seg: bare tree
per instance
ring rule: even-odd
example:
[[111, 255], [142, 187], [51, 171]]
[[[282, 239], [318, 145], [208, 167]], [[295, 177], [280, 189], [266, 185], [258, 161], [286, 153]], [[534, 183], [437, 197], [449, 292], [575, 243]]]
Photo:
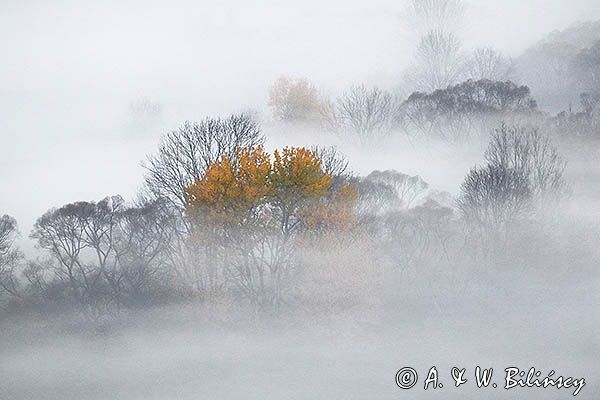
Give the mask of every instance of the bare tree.
[[515, 81], [516, 70], [514, 62], [509, 58], [504, 57], [502, 54], [489, 47], [485, 47], [474, 50], [466, 63], [465, 73], [467, 78], [475, 81], [485, 79], [496, 81]]
[[394, 170], [379, 171], [377, 170], [370, 173], [365, 179], [369, 181], [381, 183], [390, 186], [397, 197], [402, 208], [410, 208], [416, 199], [423, 195], [429, 186], [420, 176], [410, 176]]
[[401, 208], [401, 202], [395, 190], [389, 185], [380, 181], [363, 178], [358, 180], [354, 184], [358, 192], [358, 199], [356, 207], [356, 211], [363, 221], [373, 216], [378, 216]]
[[148, 189], [155, 197], [168, 199], [175, 207], [182, 208], [186, 206], [185, 189], [194, 182], [201, 179], [207, 167], [223, 156], [233, 156], [237, 148], [258, 146], [264, 142], [264, 138], [257, 123], [249, 115], [232, 115], [226, 119], [216, 118], [208, 118], [198, 123], [187, 122], [177, 130], [171, 132], [163, 137], [157, 153], [149, 157], [144, 166], [146, 170], [145, 182]]
[[565, 183], [563, 175], [566, 163], [560, 156], [548, 137], [539, 133], [538, 129], [534, 128], [530, 129], [520, 126], [509, 126], [502, 124], [499, 128], [495, 129], [492, 135], [491, 141], [485, 153], [485, 158], [489, 165], [499, 168], [509, 169], [514, 171], [528, 180], [533, 195], [537, 197], [539, 201], [549, 200], [564, 193]]
[[389, 125], [392, 106], [392, 96], [385, 91], [375, 88], [369, 89], [363, 85], [353, 87], [329, 106], [329, 112], [325, 116], [332, 128], [343, 133], [350, 132], [356, 134], [362, 140], [366, 141], [371, 139], [378, 134], [386, 134], [389, 130]]
[[465, 6], [461, 0], [411, 0], [408, 6], [407, 19], [418, 33], [423, 34], [435, 30], [442, 30], [451, 32], [459, 29], [465, 12]]
[[[54, 281], [66, 288], [65, 294], [73, 300], [86, 312], [92, 312], [98, 316], [119, 306], [142, 300], [160, 279], [168, 279], [170, 240], [173, 234], [170, 214], [166, 214], [158, 200], [127, 208], [121, 196], [110, 196], [98, 202], [77, 202], [46, 212], [36, 223], [31, 236], [38, 241], [40, 248], [47, 250], [54, 262], [47, 264], [54, 276]], [[27, 280], [41, 292], [47, 284], [37, 265], [31, 263], [26, 274]]]
[[173, 221], [174, 215], [166, 210], [160, 199], [147, 202], [143, 202], [134, 207], [130, 207], [122, 212], [119, 219], [118, 235], [114, 245], [116, 250], [117, 260], [119, 267], [121, 301], [136, 302], [144, 299], [144, 295], [159, 282], [165, 283], [169, 280], [171, 271], [166, 270], [171, 266], [170, 246], [174, 236]]
[[348, 175], [348, 160], [339, 152], [335, 146], [322, 147], [320, 146], [313, 146], [311, 150], [322, 162], [322, 168], [325, 173], [330, 175], [335, 178], [342, 178]]
[[21, 252], [15, 247], [14, 242], [17, 232], [17, 224], [15, 219], [7, 215], [4, 215], [0, 217], [0, 292], [3, 291], [11, 295], [18, 295], [18, 283], [15, 270], [22, 257]]
[[53, 270], [55, 277], [69, 288], [68, 295], [76, 300], [81, 307], [102, 303], [101, 298], [100, 282], [102, 281], [102, 273], [96, 266], [86, 263], [83, 259], [83, 252], [90, 247], [89, 242], [86, 238], [87, 225], [94, 211], [94, 205], [87, 202], [70, 203], [58, 209], [51, 209], [43, 215], [36, 221], [31, 237], [37, 240], [39, 246], [48, 251], [58, 264]]
[[443, 89], [460, 81], [462, 77], [464, 65], [461, 49], [461, 43], [458, 34], [462, 24], [465, 8], [462, 0], [410, 0], [408, 9], [407, 20], [413, 27], [414, 31], [417, 35], [417, 46], [413, 66], [408, 70], [407, 79], [412, 91], [432, 91], [438, 89]]
[[451, 85], [458, 83], [464, 74], [464, 61], [461, 52], [461, 45], [460, 41], [456, 35], [439, 30], [432, 30], [421, 38], [416, 53], [416, 63], [410, 76], [416, 89], [422, 91], [433, 91], [437, 89], [444, 89]]
[[464, 218], [469, 222], [485, 228], [489, 228], [498, 231], [504, 229], [514, 222], [526, 216], [531, 209], [531, 197], [532, 191], [528, 179], [521, 171], [499, 165], [488, 165], [480, 168], [476, 167], [471, 169], [461, 186], [461, 195], [458, 200], [458, 207]]

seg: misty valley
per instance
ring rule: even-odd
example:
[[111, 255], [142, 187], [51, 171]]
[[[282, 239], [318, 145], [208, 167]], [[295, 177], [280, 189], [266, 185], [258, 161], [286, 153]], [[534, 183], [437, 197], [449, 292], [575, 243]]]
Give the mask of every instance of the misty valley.
[[470, 2], [459, 0], [418, 0], [247, 5], [240, 2], [138, 2], [134, 0], [107, 4], [12, 2], [0, 5], [5, 40], [0, 41], [9, 62], [0, 67], [6, 83], [0, 97], [0, 400], [43, 399], [510, 399], [598, 398], [600, 387], [600, 14], [592, 1]]

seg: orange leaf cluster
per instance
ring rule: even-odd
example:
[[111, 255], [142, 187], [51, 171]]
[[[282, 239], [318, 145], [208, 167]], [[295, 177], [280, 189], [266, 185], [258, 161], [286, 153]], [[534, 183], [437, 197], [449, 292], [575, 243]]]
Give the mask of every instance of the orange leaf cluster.
[[322, 162], [311, 150], [304, 148], [285, 147], [281, 152], [275, 150], [274, 155], [274, 160], [270, 178], [275, 190], [274, 194], [282, 204], [313, 197], [317, 198], [325, 195], [332, 183], [332, 177], [322, 171]]
[[212, 164], [206, 172], [204, 178], [189, 186], [186, 190], [186, 194], [189, 211], [198, 211], [203, 210], [208, 211], [211, 217], [226, 220], [234, 219], [252, 210], [266, 202], [271, 192], [271, 186], [269, 182], [269, 177], [271, 166], [268, 154], [261, 147], [253, 148], [239, 149], [235, 159], [224, 157], [218, 162]]
[[278, 214], [287, 216], [294, 215], [303, 220], [308, 228], [318, 229], [323, 226], [343, 225], [352, 219], [352, 207], [355, 191], [349, 187], [343, 187], [338, 191], [331, 191], [333, 178], [323, 171], [321, 159], [312, 151], [305, 148], [286, 147], [280, 151], [276, 150], [272, 157], [261, 147], [239, 149], [234, 159], [225, 157], [210, 166], [204, 177], [187, 188], [186, 192], [188, 213], [192, 215], [199, 213], [208, 217], [211, 223], [239, 223], [251, 216], [257, 216], [264, 206], [280, 210]]

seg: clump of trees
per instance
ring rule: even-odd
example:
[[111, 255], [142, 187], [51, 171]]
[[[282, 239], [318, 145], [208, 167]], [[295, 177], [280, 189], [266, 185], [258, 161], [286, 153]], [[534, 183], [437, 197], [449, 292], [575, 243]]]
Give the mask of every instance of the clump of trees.
[[[67, 307], [78, 310], [95, 319], [122, 309], [190, 296], [211, 304], [220, 303], [249, 304], [260, 310], [271, 310], [309, 298], [305, 305], [335, 309], [374, 302], [373, 295], [381, 283], [379, 263], [407, 267], [426, 259], [427, 249], [439, 245], [438, 238], [446, 237], [445, 224], [435, 224], [443, 214], [445, 222], [452, 211], [424, 197], [429, 186], [420, 178], [393, 171], [375, 171], [362, 179], [348, 173], [348, 163], [335, 148], [287, 147], [269, 154], [262, 145], [263, 137], [257, 124], [246, 116], [232, 116], [225, 119], [207, 119], [199, 123], [189, 123], [165, 136], [156, 154], [148, 158], [145, 191], [136, 202], [129, 204], [117, 195], [97, 201], [81, 201], [51, 209], [38, 219], [31, 234], [46, 257], [25, 263], [13, 244], [17, 224], [7, 216], [3, 218], [0, 254], [3, 296], [26, 299], [40, 307]], [[365, 270], [361, 260], [378, 254], [380, 261]], [[340, 257], [353, 261], [340, 266], [333, 261]], [[343, 249], [349, 245], [358, 252], [353, 257]]]
[[264, 137], [256, 121], [248, 114], [230, 115], [226, 119], [218, 118], [209, 118], [197, 123], [187, 122], [178, 129], [167, 134], [163, 137], [156, 154], [150, 156], [144, 166], [146, 170], [145, 182], [148, 189], [154, 197], [166, 199], [176, 207], [184, 207], [186, 202], [184, 192], [188, 186], [201, 178], [208, 167], [223, 156], [233, 157], [238, 148], [258, 146], [264, 142]]
[[[598, 23], [586, 23], [555, 33], [526, 51], [514, 61], [491, 47], [483, 47], [468, 51], [462, 51], [460, 31], [465, 13], [465, 3], [457, 0], [417, 0], [408, 2], [405, 17], [416, 37], [414, 64], [405, 75], [405, 82], [400, 85], [403, 92], [413, 93], [402, 102], [396, 93], [380, 88], [356, 84], [332, 100], [320, 97], [315, 86], [306, 79], [279, 78], [269, 92], [269, 102], [275, 119], [283, 121], [319, 123], [322, 127], [341, 136], [346, 140], [357, 142], [363, 145], [382, 141], [399, 131], [412, 135], [456, 140], [486, 132], [503, 121], [513, 124], [533, 122], [550, 130], [592, 136], [597, 130], [598, 112], [589, 100], [598, 97], [598, 57], [600, 45], [597, 39]], [[545, 107], [551, 106], [551, 111], [564, 109], [568, 103], [568, 109], [548, 121], [532, 96], [532, 91]], [[581, 95], [581, 112], [572, 110], [571, 101]]]
[[417, 45], [415, 51], [413, 64], [406, 73], [405, 83], [410, 91], [431, 92], [449, 87], [470, 79], [474, 81], [484, 79], [496, 81], [515, 80], [516, 72], [513, 61], [492, 48], [488, 47], [479, 48], [469, 52], [463, 50], [460, 32], [462, 26], [466, 8], [464, 3], [459, 0], [414, 0], [409, 2], [406, 15], [406, 19], [416, 36]]
[[364, 180], [389, 187], [397, 200], [399, 207], [407, 209], [411, 207], [415, 201], [422, 197], [429, 187], [429, 185], [419, 176], [412, 176], [393, 170], [380, 171], [376, 170], [366, 176]]
[[436, 192], [430, 190], [429, 184], [418, 175], [412, 176], [393, 170], [387, 170], [383, 171], [375, 170], [364, 177], [354, 178], [354, 184], [358, 193], [358, 200], [355, 208], [355, 212], [363, 222], [368, 219], [374, 216], [379, 216], [398, 211], [405, 211], [428, 201], [430, 196]]
[[577, 137], [582, 138], [593, 138], [600, 139], [600, 92], [598, 93], [582, 93], [580, 97], [581, 111], [575, 112], [571, 110], [558, 113], [555, 117], [550, 118], [546, 121], [546, 125], [553, 133], [564, 138], [572, 139]]
[[346, 162], [334, 148], [285, 148], [270, 155], [261, 147], [264, 138], [257, 124], [248, 116], [242, 115], [221, 119], [208, 119], [199, 124], [186, 123], [182, 128], [167, 135], [163, 140], [156, 155], [150, 157], [147, 164], [146, 189], [150, 198], [163, 201], [174, 217], [170, 224], [174, 240], [170, 241], [170, 256], [173, 268], [181, 284], [208, 301], [221, 298], [235, 288], [235, 292], [261, 307], [277, 306], [283, 296], [282, 283], [289, 269], [293, 239], [301, 232], [322, 230], [334, 225], [342, 226], [342, 221], [350, 222], [349, 205], [343, 205], [352, 198], [352, 191], [345, 181]]
[[279, 308], [298, 287], [291, 280], [299, 274], [300, 259], [296, 249], [309, 249], [325, 235], [351, 231], [355, 225], [354, 208], [356, 193], [348, 176], [344, 174], [346, 163], [333, 148], [314, 149], [287, 147], [269, 154], [261, 146], [238, 148], [232, 156], [224, 155], [208, 165], [201, 178], [184, 188], [185, 206], [179, 211], [168, 198], [144, 197], [129, 206], [120, 196], [111, 196], [96, 202], [80, 201], [49, 210], [37, 220], [31, 234], [47, 258], [23, 264], [21, 253], [13, 246], [17, 223], [10, 216], [0, 218], [0, 287], [3, 297], [26, 298], [43, 307], [66, 307], [77, 310], [94, 319], [109, 315], [122, 308], [153, 304], [174, 297], [192, 295], [212, 304], [226, 299], [246, 302], [262, 310]]
[[[457, 289], [462, 285], [459, 276], [464, 267], [453, 263], [465, 262], [461, 249], [464, 244], [457, 216], [452, 206], [443, 205], [426, 195], [420, 194], [420, 200], [408, 206], [400, 200], [399, 194], [392, 185], [385, 183], [388, 179], [372, 179], [362, 178], [358, 185], [359, 196], [357, 212], [362, 230], [366, 232], [364, 241], [374, 248], [369, 255], [388, 270], [386, 278], [395, 282], [394, 290], [401, 296], [416, 296], [426, 298], [436, 306], [440, 305], [440, 297], [447, 296], [448, 284]], [[406, 175], [393, 171], [374, 171], [372, 178], [389, 175], [391, 182]]]
[[356, 138], [363, 144], [385, 135], [390, 131], [394, 105], [394, 99], [391, 94], [376, 87], [368, 88], [362, 85], [351, 87], [348, 91], [334, 101], [327, 104], [322, 113], [324, 117], [326, 126], [332, 131], [338, 134], [349, 135]]
[[193, 217], [195, 233], [210, 245], [206, 250], [221, 261], [222, 278], [234, 283], [236, 290], [261, 308], [279, 306], [285, 297], [284, 287], [294, 268], [294, 250], [302, 234], [329, 228], [339, 229], [352, 223], [351, 216], [352, 189], [348, 187], [333, 188], [333, 177], [325, 171], [322, 161], [313, 150], [302, 148], [285, 148], [270, 155], [260, 147], [239, 149], [234, 158], [224, 157], [209, 167], [204, 177], [186, 189], [187, 203], [187, 214]]
[[493, 132], [490, 143], [484, 156], [487, 165], [472, 168], [461, 186], [461, 194], [458, 200], [458, 207], [462, 215], [468, 223], [487, 231], [499, 232], [506, 235], [508, 229], [520, 221], [530, 218], [537, 209], [560, 198], [565, 192], [566, 185], [563, 174], [566, 164], [547, 136], [543, 135], [536, 129], [503, 124]]
[[172, 233], [170, 229], [172, 216], [164, 212], [163, 206], [156, 202], [142, 203], [128, 207], [120, 196], [110, 196], [98, 202], [81, 201], [50, 210], [38, 219], [34, 226], [31, 237], [36, 240], [40, 248], [46, 250], [50, 260], [44, 268], [30, 271], [30, 279], [34, 277], [40, 297], [58, 291], [62, 301], [72, 302], [90, 314], [99, 316], [121, 306], [150, 302], [160, 287], [171, 280], [167, 250]]
[[460, 84], [428, 93], [415, 92], [405, 101], [400, 105], [396, 123], [407, 132], [417, 132], [424, 135], [434, 135], [445, 138], [452, 138], [463, 137], [474, 131], [486, 131], [486, 127], [499, 120], [520, 115], [531, 115], [537, 111], [537, 104], [531, 96], [528, 86], [520, 86], [510, 81], [502, 82], [484, 79], [477, 81], [469, 80]]
[[530, 199], [532, 190], [529, 182], [524, 175], [515, 170], [505, 166], [488, 164], [482, 167], [475, 167], [470, 170], [461, 187], [461, 196], [459, 200], [459, 208], [468, 222], [489, 227], [504, 227], [526, 216], [526, 212], [531, 209]]
[[[333, 147], [288, 147], [268, 153], [260, 126], [248, 115], [233, 115], [226, 118], [209, 118], [197, 123], [189, 122], [164, 136], [156, 153], [147, 159], [144, 191], [135, 202], [127, 203], [117, 195], [97, 201], [81, 201], [51, 209], [38, 219], [31, 234], [45, 257], [27, 262], [14, 244], [17, 223], [8, 216], [0, 217], [0, 290], [2, 297], [28, 301], [39, 306], [68, 306], [95, 318], [126, 308], [178, 298], [195, 298], [207, 304], [249, 305], [263, 311], [301, 305], [339, 310], [357, 304], [370, 305], [382, 282], [383, 267], [395, 273], [406, 290], [430, 290], [447, 278], [459, 285], [457, 269], [475, 250], [465, 250], [477, 242], [489, 249], [507, 241], [511, 228], [540, 215], [536, 212], [565, 194], [564, 161], [550, 140], [536, 128], [503, 124], [493, 130], [482, 167], [475, 167], [466, 175], [456, 202], [448, 194], [433, 190], [422, 178], [392, 170], [374, 171], [362, 178], [348, 172], [348, 161]], [[508, 82], [470, 81], [428, 94], [414, 93], [402, 106], [406, 117], [449, 123], [462, 114], [474, 117], [537, 112], [528, 88]], [[390, 124], [393, 100], [387, 93], [362, 87], [336, 104], [336, 116], [357, 131], [376, 115], [386, 115], [385, 127]], [[362, 135], [367, 138], [374, 134], [365, 128]], [[448, 265], [449, 270], [441, 271], [439, 265]]]

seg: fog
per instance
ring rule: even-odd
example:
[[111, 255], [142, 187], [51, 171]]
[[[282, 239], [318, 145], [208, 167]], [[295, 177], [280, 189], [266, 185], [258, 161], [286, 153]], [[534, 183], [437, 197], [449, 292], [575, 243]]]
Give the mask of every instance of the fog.
[[[0, 5], [0, 300], [0, 399], [215, 399], [570, 398], [575, 388], [504, 388], [505, 367], [536, 368], [544, 379], [552, 369], [559, 376], [586, 379], [578, 398], [593, 399], [600, 394], [600, 275], [600, 152], [599, 9], [593, 0], [469, 1], [451, 0], [291, 2], [191, 1], [22, 2], [7, 0]], [[415, 4], [447, 4], [441, 27], [429, 26], [413, 14]], [[403, 366], [418, 371], [418, 384], [405, 391], [393, 379]], [[493, 368], [496, 387], [476, 388], [474, 367]], [[436, 366], [443, 388], [422, 390], [432, 366]], [[468, 383], [455, 388], [451, 368], [466, 368]], [[249, 184], [241, 170], [250, 159], [247, 175], [269, 169]], [[431, 37], [443, 38], [431, 55], [423, 45]], [[305, 161], [307, 174], [289, 177]], [[477, 66], [477, 54], [490, 56]], [[371, 106], [368, 117], [355, 116]]]
[[[322, 321], [318, 327], [295, 324], [293, 330], [266, 323], [258, 328], [228, 329], [181, 323], [181, 318], [151, 316], [154, 324], [140, 323], [118, 334], [91, 339], [63, 335], [22, 347], [3, 352], [3, 398], [92, 399], [126, 399], [265, 398], [316, 399], [337, 398], [359, 399], [374, 397], [383, 399], [405, 397], [430, 399], [440, 397], [458, 399], [466, 396], [505, 399], [515, 394], [528, 399], [571, 398], [571, 390], [514, 389], [510, 390], [478, 389], [469, 386], [454, 388], [449, 374], [450, 368], [471, 366], [467, 379], [472, 382], [472, 368], [479, 365], [483, 368], [498, 366], [497, 374], [506, 366], [523, 365], [567, 371], [571, 376], [586, 376], [586, 386], [577, 397], [593, 399], [599, 388], [593, 377], [597, 371], [597, 341], [592, 333], [597, 327], [587, 316], [595, 310], [567, 308], [561, 300], [582, 301], [572, 297], [572, 293], [585, 290], [595, 292], [592, 285], [571, 285], [561, 293], [553, 296], [538, 296], [535, 306], [520, 307], [524, 299], [504, 308], [484, 313], [467, 312], [425, 317], [423, 312], [405, 312], [386, 316], [377, 321], [371, 321], [360, 331], [336, 321]], [[435, 365], [440, 371], [440, 380], [448, 389], [422, 391], [421, 383], [409, 391], [401, 391], [393, 382], [396, 370], [409, 365], [417, 369], [422, 380], [430, 367]], [[533, 317], [537, 323], [523, 326], [524, 312]], [[561, 315], [561, 322], [557, 323], [557, 315]]]
[[[143, 2], [123, 1], [94, 4], [79, 2], [4, 1], [0, 15], [0, 49], [5, 58], [0, 67], [0, 130], [5, 151], [0, 162], [0, 183], [2, 187], [22, 187], [18, 196], [7, 190], [0, 191], [0, 208], [19, 219], [23, 232], [28, 232], [35, 219], [51, 205], [56, 206], [75, 199], [96, 199], [109, 193], [134, 194], [143, 172], [139, 164], [156, 144], [161, 133], [185, 121], [211, 115], [265, 108], [269, 84], [282, 75], [308, 77], [328, 92], [361, 82], [384, 85], [394, 81], [409, 62], [415, 45], [411, 27], [402, 17], [407, 4], [400, 1], [350, 2], [267, 2], [252, 6], [235, 2]], [[514, 56], [552, 30], [563, 29], [576, 21], [600, 18], [600, 12], [592, 0], [511, 2], [469, 2], [462, 32], [466, 48], [488, 45]], [[145, 98], [162, 105], [160, 121], [149, 127], [139, 126], [130, 113], [130, 105]]]

